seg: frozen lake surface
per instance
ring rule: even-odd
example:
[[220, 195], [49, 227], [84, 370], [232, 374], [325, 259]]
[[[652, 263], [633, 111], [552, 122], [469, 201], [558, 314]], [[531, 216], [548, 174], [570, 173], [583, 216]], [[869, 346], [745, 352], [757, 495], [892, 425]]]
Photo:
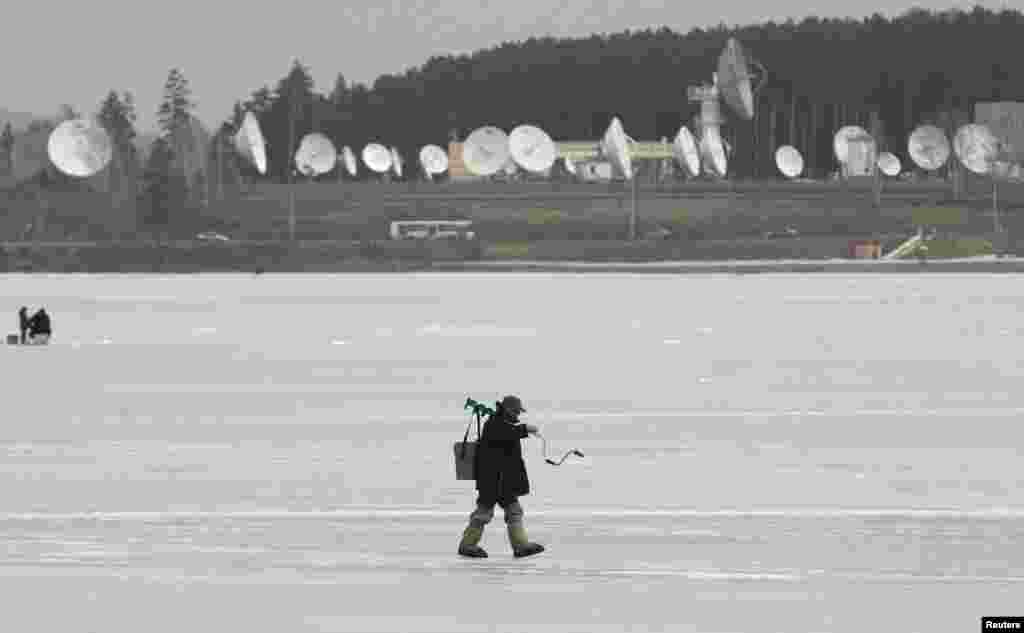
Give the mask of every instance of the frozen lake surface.
[[[528, 631], [971, 631], [983, 615], [1021, 615], [1024, 598], [1024, 392], [1022, 279], [1013, 275], [853, 275], [426, 274], [394, 275], [2, 276], [0, 288], [13, 332], [19, 305], [48, 308], [56, 334], [50, 347], [2, 349], [6, 406], [0, 434], [0, 584], [6, 629], [39, 632]], [[489, 560], [462, 560], [454, 553], [475, 497], [471, 482], [455, 481], [451, 450], [470, 420], [461, 408], [467, 396], [489, 403], [507, 393], [519, 394], [556, 454], [578, 447], [587, 457], [547, 466], [537, 439], [523, 441], [533, 492], [522, 499], [528, 532], [549, 551], [521, 561], [510, 556], [500, 509], [483, 537]]]

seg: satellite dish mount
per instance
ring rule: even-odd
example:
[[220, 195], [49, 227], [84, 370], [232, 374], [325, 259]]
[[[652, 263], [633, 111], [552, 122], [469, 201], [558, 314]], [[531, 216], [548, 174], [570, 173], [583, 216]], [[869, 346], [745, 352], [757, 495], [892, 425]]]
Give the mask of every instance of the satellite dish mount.
[[[712, 74], [712, 84], [687, 87], [688, 101], [701, 103], [701, 112], [695, 123], [700, 146], [708, 155], [704, 161], [708, 171], [719, 177], [724, 177], [727, 166], [727, 145], [722, 139], [720, 128], [724, 122], [720, 102], [725, 101], [738, 117], [751, 121], [755, 114], [757, 97], [767, 80], [767, 70], [764, 65], [749, 56], [735, 38], [730, 37], [718, 59], [717, 72]], [[755, 77], [750, 71], [750, 66], [756, 67], [760, 73], [755, 86], [750, 81]]]

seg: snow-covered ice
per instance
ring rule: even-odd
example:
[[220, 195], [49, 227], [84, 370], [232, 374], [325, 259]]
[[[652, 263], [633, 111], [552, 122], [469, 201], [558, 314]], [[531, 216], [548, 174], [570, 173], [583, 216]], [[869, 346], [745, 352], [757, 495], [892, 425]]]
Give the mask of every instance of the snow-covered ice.
[[[5, 275], [0, 286], [14, 331], [18, 306], [47, 307], [56, 332], [49, 348], [2, 348], [6, 409], [0, 431], [0, 585], [6, 629], [29, 631], [551, 631], [973, 631], [982, 615], [1017, 615], [1024, 600], [1024, 477], [1021, 464], [1024, 365], [1019, 360], [1024, 291], [1012, 275], [560, 275], [502, 274], [398, 275]], [[508, 550], [500, 508], [483, 539], [489, 560], [462, 560], [454, 552], [474, 499], [472, 483], [455, 481], [450, 447], [466, 430], [465, 398], [490, 401], [518, 393], [555, 454], [578, 447], [587, 457], [547, 466], [538, 440], [524, 441], [533, 493], [522, 499], [530, 536], [549, 547], [541, 556], [518, 560]]]

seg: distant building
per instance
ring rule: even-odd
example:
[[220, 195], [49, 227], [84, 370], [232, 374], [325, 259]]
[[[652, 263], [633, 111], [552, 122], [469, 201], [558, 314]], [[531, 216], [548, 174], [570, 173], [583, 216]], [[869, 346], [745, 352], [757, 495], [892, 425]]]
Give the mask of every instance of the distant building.
[[448, 143], [448, 172], [449, 178], [453, 180], [478, 178], [467, 171], [463, 157], [463, 143], [453, 140]]
[[[586, 141], [555, 141], [558, 159], [568, 158], [582, 168], [578, 174], [581, 178], [599, 180], [611, 177], [605, 175], [610, 166], [600, 159], [598, 152], [600, 140]], [[673, 158], [672, 145], [666, 141], [640, 141], [631, 145], [632, 157], [634, 161], [655, 160], [669, 160]], [[448, 145], [449, 176], [453, 180], [469, 180], [481, 178], [467, 171], [463, 157], [463, 142], [450, 141]], [[583, 168], [584, 164], [590, 167]]]

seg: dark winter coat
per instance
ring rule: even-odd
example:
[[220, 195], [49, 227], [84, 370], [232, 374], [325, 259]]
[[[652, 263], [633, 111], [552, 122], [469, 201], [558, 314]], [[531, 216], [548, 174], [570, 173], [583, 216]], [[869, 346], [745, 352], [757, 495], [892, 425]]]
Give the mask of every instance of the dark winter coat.
[[522, 454], [520, 440], [528, 436], [525, 425], [499, 408], [497, 412], [487, 419], [483, 427], [475, 459], [476, 487], [482, 500], [488, 502], [526, 495], [529, 493], [529, 482]]
[[41, 310], [32, 316], [29, 322], [30, 330], [31, 335], [45, 334], [52, 335], [51, 321], [49, 316], [45, 311]]

